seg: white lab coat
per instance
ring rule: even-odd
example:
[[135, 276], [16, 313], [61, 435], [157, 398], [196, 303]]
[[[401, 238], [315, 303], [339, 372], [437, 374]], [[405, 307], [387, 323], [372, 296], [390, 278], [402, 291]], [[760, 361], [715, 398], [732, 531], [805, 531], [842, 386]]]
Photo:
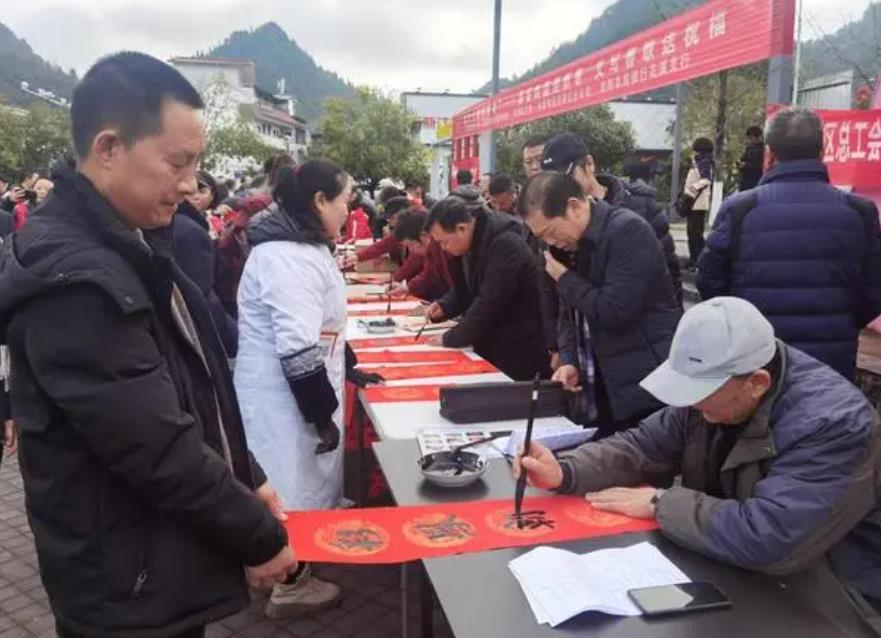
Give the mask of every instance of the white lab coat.
[[[243, 272], [238, 294], [239, 320], [239, 346], [234, 379], [249, 446], [288, 510], [332, 509], [341, 504], [343, 483], [345, 351], [346, 300], [344, 279], [332, 255], [326, 247], [288, 241], [273, 241], [257, 245], [250, 253]], [[314, 425], [305, 421], [282, 369], [281, 359], [320, 346], [330, 383], [340, 404], [332, 419], [341, 432], [339, 449], [317, 456], [314, 451], [319, 439]]]

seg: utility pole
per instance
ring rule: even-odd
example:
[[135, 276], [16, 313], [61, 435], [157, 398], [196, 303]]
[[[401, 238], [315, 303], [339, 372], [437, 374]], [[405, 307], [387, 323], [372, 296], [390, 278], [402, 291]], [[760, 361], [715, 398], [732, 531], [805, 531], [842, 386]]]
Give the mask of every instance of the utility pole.
[[796, 0], [797, 4], [797, 14], [795, 44], [795, 52], [793, 76], [793, 81], [792, 98], [791, 102], [794, 106], [798, 104], [798, 98], [800, 79], [799, 79], [801, 56], [801, 41], [803, 25], [803, 18], [804, 0]]
[[685, 91], [683, 83], [679, 83], [676, 87], [676, 111], [673, 134], [674, 139], [673, 146], [673, 157], [670, 193], [671, 201], [671, 207], [676, 203], [679, 194], [680, 184], [681, 150], [682, 146], [682, 120], [684, 108]]
[[[491, 92], [494, 97], [499, 93], [500, 54], [501, 22], [502, 4], [502, 0], [495, 0], [494, 5], [494, 33], [493, 50], [492, 73], [492, 87]], [[496, 170], [496, 159], [497, 131], [493, 129], [491, 136], [489, 154], [489, 171], [494, 173]]]

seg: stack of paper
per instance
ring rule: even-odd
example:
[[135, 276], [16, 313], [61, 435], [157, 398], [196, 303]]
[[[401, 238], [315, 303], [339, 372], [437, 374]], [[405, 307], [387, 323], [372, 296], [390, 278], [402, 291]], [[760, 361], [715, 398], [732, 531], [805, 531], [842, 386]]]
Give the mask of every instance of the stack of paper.
[[642, 614], [628, 597], [627, 592], [632, 589], [690, 582], [689, 578], [650, 543], [644, 542], [625, 548], [600, 550], [582, 555], [550, 547], [539, 547], [511, 561], [508, 566], [519, 582], [538, 622], [554, 627], [583, 612], [596, 611], [618, 616], [634, 616]]

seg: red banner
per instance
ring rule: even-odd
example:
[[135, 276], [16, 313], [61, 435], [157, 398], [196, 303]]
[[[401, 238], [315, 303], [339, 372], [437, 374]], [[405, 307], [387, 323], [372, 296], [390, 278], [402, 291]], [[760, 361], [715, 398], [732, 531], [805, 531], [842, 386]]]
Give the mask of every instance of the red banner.
[[464, 110], [454, 118], [454, 137], [459, 138], [508, 127], [672, 85], [709, 74], [753, 63], [778, 55], [791, 55], [793, 51], [795, 0], [712, 0], [646, 30], [535, 78], [501, 92]]
[[372, 404], [385, 403], [433, 402], [439, 402], [441, 388], [452, 386], [438, 385], [414, 385], [410, 386], [385, 386], [371, 387], [362, 391], [368, 402]]
[[881, 190], [881, 110], [834, 111], [820, 110], [816, 113], [824, 120], [824, 162], [828, 165], [831, 182], [839, 186], [852, 187], [858, 191]]
[[325, 511], [291, 512], [285, 524], [291, 544], [298, 559], [305, 561], [336, 563], [399, 563], [434, 557], [518, 546], [526, 546], [625, 533], [650, 531], [658, 528], [655, 520], [642, 520], [596, 510], [582, 498], [570, 495], [525, 499], [519, 521], [513, 511], [513, 499], [394, 508], [349, 509]]

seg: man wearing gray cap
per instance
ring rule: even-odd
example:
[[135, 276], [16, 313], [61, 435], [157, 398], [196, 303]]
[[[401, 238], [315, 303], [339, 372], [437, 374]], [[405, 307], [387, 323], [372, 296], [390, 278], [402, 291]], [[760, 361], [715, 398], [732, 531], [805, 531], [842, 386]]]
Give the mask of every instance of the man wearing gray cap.
[[[668, 360], [641, 382], [644, 388], [669, 406], [642, 421], [640, 426], [600, 442], [590, 443], [556, 459], [550, 451], [535, 442], [521, 462], [532, 486], [583, 495], [595, 508], [636, 517], [656, 519], [663, 534], [672, 541], [714, 559], [748, 569], [788, 577], [793, 591], [810, 593], [812, 603], [848, 627], [854, 612], [881, 631], [881, 432], [878, 416], [862, 394], [834, 370], [775, 338], [773, 327], [749, 302], [733, 297], [720, 297], [695, 306], [684, 315], [673, 340]], [[837, 606], [832, 603], [847, 599], [852, 605]]]

